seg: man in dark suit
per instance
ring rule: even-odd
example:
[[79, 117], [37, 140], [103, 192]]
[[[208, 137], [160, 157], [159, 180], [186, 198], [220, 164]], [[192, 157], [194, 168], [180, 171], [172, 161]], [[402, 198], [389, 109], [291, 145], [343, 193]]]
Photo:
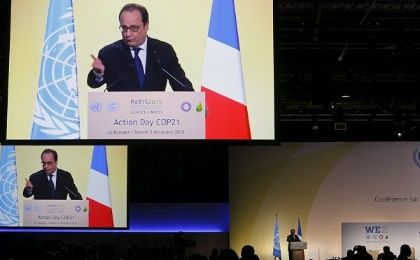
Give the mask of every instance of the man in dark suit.
[[[104, 47], [99, 52], [98, 57], [91, 55], [93, 59], [92, 68], [88, 75], [87, 84], [93, 88], [97, 88], [106, 83], [108, 91], [165, 91], [167, 80], [174, 91], [194, 91], [192, 84], [188, 79], [179, 63], [175, 51], [171, 45], [162, 41], [148, 37], [147, 33], [149, 28], [149, 19], [147, 9], [143, 6], [135, 4], [127, 4], [121, 10], [119, 14], [120, 30], [122, 34], [122, 39]], [[137, 71], [141, 69], [143, 76], [139, 76]], [[141, 68], [137, 66], [141, 63]]]
[[289, 243], [290, 245], [290, 242], [301, 242], [300, 238], [294, 233], [296, 232], [295, 229], [291, 229], [290, 232], [291, 233], [287, 236], [287, 240]]
[[287, 237], [288, 246], [289, 260], [293, 260], [293, 250], [290, 249], [290, 242], [301, 242], [300, 238], [294, 233], [296, 232], [295, 229], [292, 229], [291, 228], [290, 233]]
[[58, 158], [57, 151], [50, 149], [45, 149], [41, 155], [42, 170], [32, 174], [26, 182], [26, 186], [23, 191], [23, 196], [27, 198], [34, 196], [34, 199], [39, 200], [66, 200], [68, 195], [69, 195], [72, 200], [81, 200], [82, 197], [77, 188], [70, 173], [61, 169], [57, 169]]

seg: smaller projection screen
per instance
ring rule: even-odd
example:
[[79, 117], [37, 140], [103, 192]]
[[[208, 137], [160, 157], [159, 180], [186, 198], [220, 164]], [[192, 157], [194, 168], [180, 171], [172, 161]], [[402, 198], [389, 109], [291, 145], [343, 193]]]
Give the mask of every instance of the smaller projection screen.
[[[127, 146], [68, 146], [60, 145], [56, 146], [2, 145], [0, 149], [1, 153], [0, 168], [0, 226], [18, 228], [22, 227], [41, 228], [86, 228], [123, 229], [127, 228]], [[47, 148], [55, 150], [58, 154], [56, 179], [55, 180], [54, 199], [45, 198], [43, 177], [47, 181], [45, 164], [50, 162], [41, 159], [41, 153]], [[24, 196], [24, 191], [28, 180], [33, 180], [33, 196]], [[75, 190], [70, 179], [61, 170], [69, 172], [77, 189]], [[71, 199], [74, 195], [78, 197], [80, 192], [81, 198]], [[66, 198], [59, 198], [64, 191]]]

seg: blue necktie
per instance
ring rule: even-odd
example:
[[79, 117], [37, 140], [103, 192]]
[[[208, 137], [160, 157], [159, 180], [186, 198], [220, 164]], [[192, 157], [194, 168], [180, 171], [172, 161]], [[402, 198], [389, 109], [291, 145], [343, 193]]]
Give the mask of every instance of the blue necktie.
[[144, 81], [145, 77], [143, 66], [140, 59], [139, 55], [138, 55], [141, 48], [137, 47], [138, 48], [134, 48], [134, 53], [135, 51], [134, 58], [134, 64], [136, 69], [138, 80], [140, 85], [140, 89], [143, 89], [144, 85]]
[[49, 177], [48, 185], [49, 185], [51, 196], [51, 198], [54, 198], [55, 194], [55, 189], [54, 184], [52, 179], [53, 175], [49, 175], [48, 177]]

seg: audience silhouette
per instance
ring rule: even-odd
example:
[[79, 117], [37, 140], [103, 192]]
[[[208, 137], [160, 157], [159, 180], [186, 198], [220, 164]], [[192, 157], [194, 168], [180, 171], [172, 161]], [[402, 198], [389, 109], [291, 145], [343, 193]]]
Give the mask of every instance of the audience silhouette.
[[220, 251], [218, 255], [217, 260], [239, 260], [239, 258], [237, 254], [233, 249], [227, 248], [220, 250]]
[[400, 260], [406, 260], [410, 259], [407, 257], [411, 256], [411, 249], [409, 245], [405, 244], [402, 244], [404, 245], [401, 245], [400, 249], [400, 253], [397, 259]]
[[355, 255], [353, 250], [349, 249], [348, 251], [347, 249], [347, 253], [345, 257], [342, 257], [343, 260], [353, 260], [355, 259]]
[[255, 253], [255, 252], [254, 248], [250, 245], [244, 245], [241, 251], [241, 260], [259, 260], [259, 258]]
[[379, 254], [377, 260], [392, 260], [396, 259], [396, 257], [393, 252], [392, 253], [389, 246], [384, 246], [383, 248], [383, 252]]
[[210, 260], [217, 260], [218, 254], [218, 249], [216, 248], [214, 248], [211, 252], [210, 256], [207, 258]]
[[[405, 244], [403, 244], [400, 248], [400, 253], [397, 259], [396, 255], [391, 251], [389, 246], [384, 246], [383, 248], [383, 252], [378, 255], [377, 260], [409, 260], [409, 256], [411, 256], [411, 249], [409, 245]], [[357, 245], [351, 250], [352, 249], [347, 250], [346, 256], [341, 258], [341, 259], [346, 260], [373, 260], [373, 259], [372, 255], [368, 253], [366, 247], [361, 245]]]
[[[151, 260], [171, 260], [180, 259], [180, 255], [169, 246], [165, 245], [159, 248], [152, 248], [143, 243], [139, 245], [134, 243], [128, 244], [124, 247], [118, 246], [118, 243], [110, 245], [108, 244], [98, 245], [86, 244], [82, 245], [78, 244], [68, 244], [58, 241], [32, 241], [32, 244], [27, 240], [12, 240], [5, 240], [0, 249], [0, 260], [4, 259], [11, 260], [27, 259], [54, 260], [139, 260], [144, 259]], [[255, 249], [250, 245], [244, 245], [241, 250], [241, 258], [239, 258], [237, 253], [231, 248], [220, 249], [214, 248], [208, 258], [203, 253], [194, 253], [188, 256], [184, 256], [183, 260], [259, 260], [259, 258], [255, 253]], [[383, 246], [383, 252], [379, 254], [377, 260], [409, 260], [412, 253], [410, 246], [404, 243], [400, 248], [400, 253], [398, 258], [392, 253], [389, 246]], [[373, 257], [367, 251], [366, 247], [361, 245], [356, 245], [353, 250], [349, 249], [345, 257], [342, 257], [343, 260], [373, 260]]]

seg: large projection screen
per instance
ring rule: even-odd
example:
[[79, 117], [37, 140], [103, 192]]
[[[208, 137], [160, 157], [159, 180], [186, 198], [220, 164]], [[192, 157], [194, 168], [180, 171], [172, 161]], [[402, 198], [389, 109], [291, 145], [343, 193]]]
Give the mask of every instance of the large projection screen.
[[[265, 0], [257, 2], [250, 0], [235, 1], [245, 93], [252, 140], [275, 140], [274, 105], [274, 70], [273, 39], [273, 0]], [[30, 138], [39, 78], [49, 1], [45, 0], [34, 1], [14, 0], [11, 4], [11, 20], [7, 117], [6, 140], [26, 140]], [[173, 46], [177, 54], [179, 61], [193, 85], [195, 91], [200, 91], [203, 72], [203, 65], [212, 1], [178, 0], [180, 1], [161, 0], [157, 1], [145, 0], [140, 3], [148, 8], [150, 19], [149, 36], [168, 42]], [[89, 1], [73, 0], [74, 10], [77, 69], [77, 80], [79, 92], [80, 132], [81, 139], [87, 139], [87, 98], [89, 92], [104, 91], [104, 88], [92, 89], [87, 86], [86, 79], [92, 63], [91, 54], [97, 55], [100, 48], [122, 38], [119, 29], [118, 13], [126, 1], [117, 0], [107, 1], [93, 0]]]

